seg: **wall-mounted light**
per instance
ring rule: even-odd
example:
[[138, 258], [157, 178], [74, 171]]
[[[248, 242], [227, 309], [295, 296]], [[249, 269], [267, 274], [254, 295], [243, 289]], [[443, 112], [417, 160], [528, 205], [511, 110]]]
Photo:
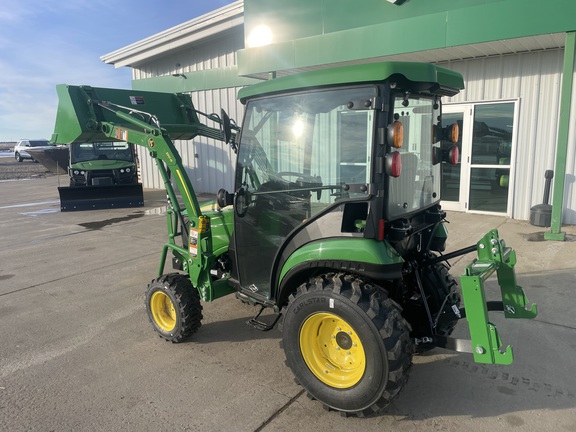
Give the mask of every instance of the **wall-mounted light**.
[[258, 47], [268, 45], [272, 43], [272, 31], [269, 26], [263, 25], [258, 25], [251, 31], [247, 39], [247, 44], [249, 48]]

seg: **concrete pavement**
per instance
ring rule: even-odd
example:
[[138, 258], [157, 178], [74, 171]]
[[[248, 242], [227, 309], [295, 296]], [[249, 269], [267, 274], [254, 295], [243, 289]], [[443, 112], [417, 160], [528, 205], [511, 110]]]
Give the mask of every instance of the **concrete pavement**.
[[[530, 300], [539, 304], [539, 316], [534, 320], [505, 320], [496, 313], [493, 318], [505, 343], [513, 344], [516, 360], [512, 366], [476, 365], [470, 356], [437, 349], [426, 355], [415, 357], [410, 380], [405, 390], [383, 415], [369, 419], [343, 418], [332, 412], [325, 412], [317, 402], [308, 400], [284, 363], [277, 329], [264, 334], [243, 324], [256, 311], [230, 296], [205, 305], [203, 326], [191, 341], [173, 346], [155, 336], [144, 309], [145, 286], [156, 274], [161, 247], [165, 239], [165, 218], [157, 209], [164, 205], [164, 191], [146, 191], [144, 208], [68, 213], [60, 213], [55, 176], [44, 179], [0, 183], [0, 425], [0, 431], [293, 431], [459, 431], [576, 431], [576, 375], [573, 370], [576, 347], [576, 264], [576, 241], [558, 242], [538, 241], [545, 229], [502, 217], [449, 213], [449, 251], [475, 243], [488, 229], [499, 228], [500, 236], [518, 251], [517, 278]], [[473, 255], [452, 261], [454, 275], [460, 274]], [[466, 337], [467, 326], [464, 321], [457, 326], [456, 336]], [[571, 240], [576, 234], [576, 227], [564, 227]]]

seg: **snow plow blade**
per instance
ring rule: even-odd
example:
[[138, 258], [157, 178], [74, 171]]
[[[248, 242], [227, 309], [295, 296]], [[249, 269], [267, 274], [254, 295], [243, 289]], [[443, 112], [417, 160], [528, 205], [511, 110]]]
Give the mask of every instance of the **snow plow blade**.
[[134, 184], [132, 185], [100, 186], [76, 187], [58, 187], [60, 197], [61, 211], [79, 211], [118, 208], [140, 207], [144, 205], [142, 184]]

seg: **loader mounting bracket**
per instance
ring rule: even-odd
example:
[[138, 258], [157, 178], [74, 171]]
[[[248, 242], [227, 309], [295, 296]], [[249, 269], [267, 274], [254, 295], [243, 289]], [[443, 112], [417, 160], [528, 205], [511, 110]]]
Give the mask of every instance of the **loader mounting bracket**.
[[[513, 353], [511, 345], [504, 347], [497, 331], [496, 326], [489, 321], [488, 310], [503, 310], [505, 318], [522, 318], [531, 319], [537, 316], [537, 308], [535, 304], [529, 304], [522, 288], [516, 284], [516, 280], [514, 267], [516, 263], [516, 255], [513, 249], [506, 246], [504, 241], [499, 238], [498, 231], [494, 229], [487, 233], [477, 244], [478, 258], [466, 267], [465, 274], [460, 278], [465, 308], [464, 312], [469, 324], [471, 340], [470, 348], [473, 354], [475, 362], [491, 364], [511, 364], [513, 360]], [[496, 302], [487, 302], [486, 298], [484, 282], [496, 271], [502, 299], [502, 303]], [[454, 344], [450, 341], [445, 341], [448, 345], [463, 346], [463, 344]], [[437, 345], [442, 345], [442, 341], [438, 341]]]

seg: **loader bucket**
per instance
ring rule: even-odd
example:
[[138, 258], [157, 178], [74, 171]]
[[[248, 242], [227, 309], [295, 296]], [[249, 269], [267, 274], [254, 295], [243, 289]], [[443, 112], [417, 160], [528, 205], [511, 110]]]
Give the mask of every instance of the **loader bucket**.
[[[114, 137], [109, 136], [101, 130], [101, 122], [110, 122], [121, 128], [132, 128], [133, 124], [119, 117], [111, 110], [103, 108], [104, 106], [121, 107], [128, 107], [140, 113], [138, 118], [142, 120], [149, 120], [145, 114], [161, 113], [162, 126], [169, 134], [171, 139], [191, 139], [198, 135], [199, 130], [202, 126], [196, 113], [191, 99], [189, 95], [130, 90], [99, 88], [87, 86], [73, 86], [61, 84], [56, 87], [59, 100], [55, 127], [51, 142], [62, 144], [89, 142], [127, 141], [132, 142], [129, 135]], [[146, 142], [138, 143], [134, 144], [146, 145]]]
[[69, 146], [54, 146], [51, 148], [32, 148], [27, 150], [30, 155], [38, 162], [51, 172], [55, 174], [68, 174], [67, 170], [69, 163]]
[[60, 197], [61, 211], [76, 211], [106, 209], [118, 208], [139, 207], [144, 205], [142, 184], [134, 184], [132, 185], [98, 186], [78, 187], [58, 187]]

